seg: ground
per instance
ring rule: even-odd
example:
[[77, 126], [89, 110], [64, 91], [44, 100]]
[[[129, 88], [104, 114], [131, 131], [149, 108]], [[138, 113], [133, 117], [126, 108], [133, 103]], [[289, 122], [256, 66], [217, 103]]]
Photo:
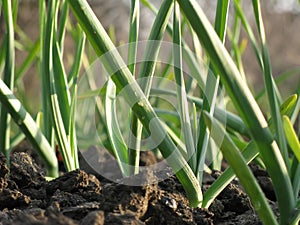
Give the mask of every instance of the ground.
[[[164, 180], [144, 186], [128, 186], [126, 179], [119, 179], [118, 183], [112, 182], [97, 174], [92, 174], [94, 170], [88, 169], [61, 173], [61, 177], [47, 182], [44, 177], [45, 173], [28, 153], [16, 152], [12, 155], [10, 173], [5, 161], [5, 157], [1, 154], [0, 165], [0, 224], [6, 225], [11, 224], [84, 224], [168, 224], [205, 224], [210, 225], [214, 224], [223, 225], [255, 225], [261, 224], [248, 198], [236, 180], [229, 184], [208, 209], [191, 208], [186, 197], [182, 186], [174, 175]], [[267, 173], [255, 166], [251, 166], [276, 212], [276, 204], [271, 199], [275, 200]], [[204, 192], [211, 183], [219, 176], [221, 172], [214, 172], [210, 175], [206, 173], [203, 185]], [[153, 173], [147, 171], [139, 175], [143, 179], [153, 178]]]

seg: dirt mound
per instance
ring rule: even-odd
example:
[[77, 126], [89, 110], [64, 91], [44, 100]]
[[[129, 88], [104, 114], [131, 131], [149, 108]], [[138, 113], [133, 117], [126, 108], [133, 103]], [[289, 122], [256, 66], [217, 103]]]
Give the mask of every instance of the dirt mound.
[[[32, 159], [27, 153], [14, 153], [11, 158], [10, 174], [5, 162], [5, 157], [1, 154], [0, 167], [0, 223], [5, 224], [74, 224], [197, 224], [260, 224], [259, 220], [252, 207], [246, 195], [237, 183], [232, 183], [221, 193], [208, 210], [190, 207], [182, 187], [176, 177], [172, 176], [162, 181], [153, 184], [142, 186], [129, 186], [122, 184], [122, 180], [117, 184], [80, 170], [69, 172], [49, 182], [45, 180], [43, 171]], [[205, 188], [221, 173], [217, 172], [208, 178]], [[144, 176], [153, 176], [150, 172]]]

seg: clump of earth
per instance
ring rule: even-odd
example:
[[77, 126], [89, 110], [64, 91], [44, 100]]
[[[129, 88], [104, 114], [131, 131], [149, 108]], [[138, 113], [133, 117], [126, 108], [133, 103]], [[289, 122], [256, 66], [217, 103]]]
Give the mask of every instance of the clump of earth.
[[[94, 225], [105, 224], [156, 224], [185, 224], [189, 225], [196, 224], [210, 225], [214, 224], [231, 225], [261, 224], [258, 217], [250, 203], [249, 199], [236, 180], [230, 183], [208, 209], [191, 208], [182, 186], [170, 170], [170, 177], [164, 180], [141, 186], [128, 186], [125, 178], [112, 182], [98, 174], [93, 174], [93, 170], [77, 170], [69, 172], [61, 172], [60, 177], [46, 182], [44, 169], [40, 167], [30, 155], [24, 152], [16, 152], [11, 155], [10, 170], [7, 166], [5, 156], [0, 154], [0, 224], [6, 225], [47, 224], [59, 225], [88, 224]], [[251, 166], [254, 172], [275, 210], [277, 205], [271, 200], [276, 200], [267, 174], [257, 166]], [[211, 174], [205, 174], [203, 188], [204, 192], [221, 173], [216, 171]], [[154, 174], [149, 171], [145, 171], [137, 176], [153, 180]], [[148, 159], [155, 156], [148, 153], [145, 164], [154, 160]]]

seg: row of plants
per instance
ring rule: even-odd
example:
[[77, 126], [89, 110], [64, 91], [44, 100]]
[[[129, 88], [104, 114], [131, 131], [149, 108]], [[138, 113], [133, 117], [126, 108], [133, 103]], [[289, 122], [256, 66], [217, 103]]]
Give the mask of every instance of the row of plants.
[[[32, 43], [17, 24], [18, 0], [1, 0], [0, 4], [5, 22], [6, 31], [2, 39], [0, 55], [0, 99], [1, 103], [0, 126], [0, 148], [8, 159], [12, 148], [25, 138], [29, 140], [44, 162], [49, 179], [58, 176], [58, 166], [55, 150], [58, 146], [67, 172], [79, 168], [78, 147], [92, 145], [91, 136], [114, 156], [124, 177], [140, 173], [140, 154], [145, 148], [143, 140], [148, 136], [154, 144], [149, 150], [155, 151], [156, 156], [165, 159], [183, 186], [192, 207], [208, 208], [221, 191], [236, 177], [243, 186], [263, 224], [298, 224], [300, 217], [299, 189], [300, 185], [300, 145], [299, 140], [300, 84], [290, 93], [290, 97], [283, 99], [278, 86], [279, 82], [299, 77], [299, 69], [294, 69], [274, 78], [266, 39], [259, 0], [252, 0], [252, 6], [257, 32], [253, 30], [242, 9], [242, 0], [233, 0], [234, 12], [230, 13], [230, 0], [218, 0], [213, 25], [208, 19], [196, 0], [164, 0], [158, 9], [147, 0], [131, 0], [128, 43], [122, 49], [126, 48], [126, 54], [116, 47], [116, 41], [113, 36], [108, 34], [86, 0], [60, 0], [39, 1], [39, 38]], [[22, 90], [19, 83], [29, 67], [34, 64], [38, 66], [38, 71], [42, 98], [41, 111], [31, 115], [26, 109], [26, 99], [21, 100], [14, 95], [14, 89]], [[244, 30], [260, 67], [265, 86], [262, 92], [255, 95], [247, 83], [247, 75], [244, 71], [242, 57], [245, 46], [240, 33]], [[276, 217], [248, 165], [253, 161], [263, 167], [270, 174], [279, 207], [280, 217]], [[137, 54], [141, 52], [139, 43], [140, 3], [154, 12], [155, 18], [141, 59]], [[202, 190], [203, 171], [220, 170], [223, 158], [230, 164], [204, 194]], [[68, 54], [66, 46], [66, 33], [71, 35], [75, 48], [71, 64], [65, 61], [64, 56]], [[27, 56], [18, 68], [15, 62], [15, 49], [29, 52]], [[126, 102], [129, 108], [125, 118], [120, 119], [120, 101]], [[172, 49], [164, 62], [160, 57], [160, 53], [165, 51], [165, 38]], [[104, 70], [92, 71], [92, 64], [100, 61]], [[261, 100], [268, 105], [268, 111], [263, 113], [259, 104]], [[103, 85], [96, 85], [98, 77], [104, 80]], [[233, 25], [228, 27], [228, 17], [232, 17]], [[230, 51], [225, 46], [225, 40], [231, 43]], [[174, 106], [169, 104], [171, 97], [176, 99]], [[223, 106], [233, 103], [230, 111]], [[76, 19], [74, 23], [70, 16], [70, 10]], [[167, 88], [170, 82], [174, 85], [174, 89]], [[13, 126], [11, 118], [19, 128]], [[81, 76], [82, 71], [89, 71]], [[16, 40], [16, 35], [22, 38]]]

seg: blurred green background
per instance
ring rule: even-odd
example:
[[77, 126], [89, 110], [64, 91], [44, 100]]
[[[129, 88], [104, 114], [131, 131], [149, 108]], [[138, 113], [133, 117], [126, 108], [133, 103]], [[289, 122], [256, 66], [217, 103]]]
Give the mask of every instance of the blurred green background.
[[[285, 72], [295, 69], [300, 70], [300, 8], [297, 1], [293, 0], [274, 0], [270, 1], [261, 1], [266, 31], [267, 41], [271, 57], [271, 62], [274, 76], [276, 77]], [[112, 0], [108, 1], [102, 0], [89, 0], [90, 3], [102, 23], [107, 30], [115, 35], [117, 43], [126, 42], [128, 37], [130, 2], [129, 0]], [[38, 2], [35, 0], [20, 0], [17, 22], [19, 31], [15, 39], [26, 44], [23, 46], [17, 44], [16, 58], [17, 68], [20, 66], [28, 53], [22, 49], [27, 45], [31, 46], [37, 39], [39, 35], [38, 8]], [[27, 71], [24, 77], [19, 80], [14, 91], [18, 98], [24, 99], [25, 106], [30, 112], [35, 113], [41, 108], [40, 82], [38, 74], [38, 67], [32, 66]], [[262, 75], [258, 64], [255, 58], [252, 48], [245, 38], [244, 41], [247, 43], [243, 57], [244, 67], [248, 82], [257, 94], [263, 87]], [[154, 14], [143, 6], [141, 14], [141, 32], [140, 39], [144, 41], [147, 37], [154, 18]], [[300, 73], [298, 72], [291, 79], [287, 79], [279, 85], [285, 98], [295, 89], [300, 79]], [[207, 1], [201, 0], [200, 2], [208, 16], [213, 21], [216, 4], [216, 0]], [[64, 59], [67, 63], [69, 58], [74, 52], [74, 44], [69, 35], [67, 33], [66, 42], [67, 49]], [[248, 19], [253, 22], [252, 8], [248, 1], [244, 1], [244, 8], [248, 15]], [[0, 41], [4, 38], [5, 27], [2, 13], [0, 19]], [[156, 0], [152, 0], [154, 4], [158, 5], [162, 1]], [[226, 45], [230, 50], [230, 44]], [[229, 15], [229, 24], [231, 19]]]

